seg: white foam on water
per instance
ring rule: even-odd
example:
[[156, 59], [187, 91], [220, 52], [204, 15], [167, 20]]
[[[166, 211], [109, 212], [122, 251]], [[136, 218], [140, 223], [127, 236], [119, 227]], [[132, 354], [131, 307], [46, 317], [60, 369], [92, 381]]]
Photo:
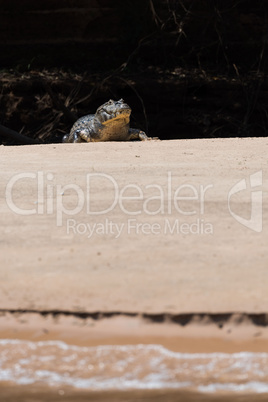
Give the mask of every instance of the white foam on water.
[[243, 392], [267, 393], [268, 393], [268, 383], [256, 382], [250, 381], [250, 382], [243, 384], [237, 384], [233, 383], [223, 384], [217, 383], [213, 384], [209, 384], [205, 386], [203, 385], [198, 387], [198, 391], [202, 392], [213, 393], [219, 391]]
[[0, 381], [11, 381], [18, 384], [45, 384], [49, 386], [57, 386], [66, 385], [81, 389], [98, 390], [159, 389], [163, 388], [182, 389], [193, 389], [203, 392], [216, 392], [220, 391], [268, 393], [268, 353], [257, 353], [245, 352], [229, 354], [221, 353], [184, 353], [172, 352], [160, 345], [106, 345], [94, 347], [81, 347], [67, 344], [61, 341], [43, 341], [37, 342], [3, 339], [0, 342]]

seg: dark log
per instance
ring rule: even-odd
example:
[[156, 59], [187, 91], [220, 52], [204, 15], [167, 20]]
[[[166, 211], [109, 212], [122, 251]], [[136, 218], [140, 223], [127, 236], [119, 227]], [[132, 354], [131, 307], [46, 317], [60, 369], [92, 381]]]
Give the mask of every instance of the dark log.
[[4, 126], [0, 125], [0, 137], [5, 138], [9, 143], [10, 141], [14, 142], [14, 145], [25, 145], [36, 144], [40, 144], [40, 141], [37, 139], [30, 138], [19, 133]]

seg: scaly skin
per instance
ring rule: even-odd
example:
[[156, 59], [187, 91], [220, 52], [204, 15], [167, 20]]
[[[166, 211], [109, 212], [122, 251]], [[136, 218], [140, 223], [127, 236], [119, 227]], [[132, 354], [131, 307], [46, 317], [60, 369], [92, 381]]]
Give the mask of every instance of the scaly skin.
[[149, 137], [141, 130], [129, 128], [129, 124], [131, 112], [131, 108], [122, 99], [118, 101], [110, 100], [98, 108], [95, 115], [87, 115], [77, 120], [73, 126], [69, 134], [65, 135], [63, 139], [64, 143], [90, 142], [109, 141], [119, 141], [140, 140], [144, 141], [146, 140], [157, 139]]

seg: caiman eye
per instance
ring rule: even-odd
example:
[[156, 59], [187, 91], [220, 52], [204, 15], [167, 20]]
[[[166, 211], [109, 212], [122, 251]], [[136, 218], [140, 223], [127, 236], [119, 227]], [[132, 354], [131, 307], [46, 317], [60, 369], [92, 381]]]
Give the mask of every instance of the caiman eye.
[[110, 105], [114, 103], [114, 100], [110, 99], [108, 102], [109, 105], [110, 103]]

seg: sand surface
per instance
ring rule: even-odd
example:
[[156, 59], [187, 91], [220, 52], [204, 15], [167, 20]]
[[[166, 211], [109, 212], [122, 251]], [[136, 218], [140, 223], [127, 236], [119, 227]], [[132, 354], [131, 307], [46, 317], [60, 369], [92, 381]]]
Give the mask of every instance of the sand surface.
[[[267, 245], [268, 197], [267, 170], [268, 140], [264, 138], [226, 139], [78, 144], [59, 144], [13, 147], [0, 147], [1, 174], [0, 181], [0, 338], [40, 341], [59, 339], [71, 345], [85, 346], [142, 344], [158, 344], [177, 352], [268, 352], [268, 346], [268, 269]], [[162, 390], [155, 393], [95, 394], [92, 400], [168, 400], [210, 400], [202, 395], [175, 393]], [[63, 395], [38, 387], [22, 388], [1, 384], [2, 400], [59, 400]], [[65, 400], [84, 400], [89, 394], [75, 394], [64, 388]], [[236, 394], [237, 401], [252, 400]], [[214, 395], [210, 399], [220, 401], [221, 396]]]
[[[264, 138], [244, 139], [228, 139], [78, 144], [59, 144], [13, 147], [0, 147], [1, 172], [0, 181], [0, 249], [0, 304], [2, 309], [78, 311], [171, 313], [175, 314], [199, 312], [268, 312], [268, 262], [267, 251], [268, 215], [267, 168], [268, 140]], [[253, 187], [251, 192], [263, 191], [262, 232], [241, 225], [231, 214], [228, 207], [228, 194], [235, 184], [244, 179], [248, 187], [231, 196], [230, 207], [233, 213], [249, 221], [251, 193], [249, 186], [249, 176], [262, 171], [262, 186]], [[259, 218], [255, 216], [258, 230]], [[261, 213], [258, 202], [256, 208]]]

